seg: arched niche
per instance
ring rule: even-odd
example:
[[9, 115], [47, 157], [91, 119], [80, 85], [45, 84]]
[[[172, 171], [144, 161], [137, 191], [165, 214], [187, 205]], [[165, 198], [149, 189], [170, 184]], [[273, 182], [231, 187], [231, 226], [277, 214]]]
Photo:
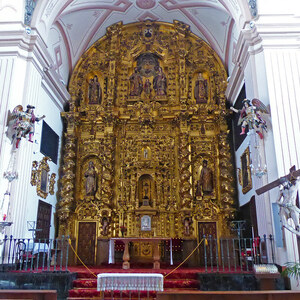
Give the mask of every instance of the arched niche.
[[155, 184], [153, 179], [151, 175], [147, 174], [142, 174], [144, 175], [141, 175], [138, 181], [138, 206], [141, 207], [153, 207], [154, 196]]

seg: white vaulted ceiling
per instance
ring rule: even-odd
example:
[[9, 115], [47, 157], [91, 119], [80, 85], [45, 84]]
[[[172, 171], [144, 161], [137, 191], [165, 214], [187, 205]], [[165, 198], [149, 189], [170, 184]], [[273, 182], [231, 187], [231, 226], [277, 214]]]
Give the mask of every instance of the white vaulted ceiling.
[[73, 69], [79, 58], [93, 43], [104, 35], [108, 26], [121, 21], [125, 24], [149, 19], [153, 20], [173, 23], [173, 19], [189, 24], [192, 32], [203, 39], [217, 52], [224, 64], [228, 66], [228, 60], [239, 31], [243, 27], [249, 13], [248, 0], [49, 0], [39, 0], [32, 24], [44, 38], [53, 55], [58, 71], [61, 65], [68, 64], [69, 72]]

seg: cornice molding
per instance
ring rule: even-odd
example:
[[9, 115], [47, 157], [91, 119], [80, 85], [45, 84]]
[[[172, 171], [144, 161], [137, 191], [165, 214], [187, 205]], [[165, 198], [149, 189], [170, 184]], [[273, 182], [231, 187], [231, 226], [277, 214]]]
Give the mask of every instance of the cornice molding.
[[233, 103], [236, 99], [239, 93], [244, 80], [244, 71], [250, 57], [250, 55], [254, 55], [263, 51], [262, 44], [262, 40], [257, 31], [255, 27], [253, 28], [250, 27], [241, 31], [236, 47], [234, 60], [235, 62], [235, 66], [230, 76], [228, 84], [225, 95], [226, 95], [227, 99]]
[[42, 78], [57, 96], [62, 107], [71, 98], [65, 86], [61, 81], [61, 77], [53, 70], [54, 63], [47, 49], [47, 47], [37, 32], [33, 30], [28, 34], [26, 32], [26, 28], [21, 23], [17, 24], [16, 23], [11, 27], [15, 30], [4, 30], [11, 24], [6, 24], [6, 26], [0, 25], [0, 56], [15, 56], [23, 59], [32, 62]]

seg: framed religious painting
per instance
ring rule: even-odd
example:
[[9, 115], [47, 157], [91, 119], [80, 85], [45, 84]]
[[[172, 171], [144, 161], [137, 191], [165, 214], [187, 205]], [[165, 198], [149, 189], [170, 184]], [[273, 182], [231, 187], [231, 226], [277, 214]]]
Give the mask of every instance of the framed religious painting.
[[245, 151], [243, 153], [240, 158], [241, 162], [241, 167], [239, 170], [239, 182], [242, 187], [242, 191], [244, 195], [245, 194], [252, 189], [252, 182], [250, 162], [250, 151], [248, 146]]
[[49, 174], [50, 168], [48, 162], [50, 159], [49, 157], [45, 157], [40, 161], [39, 166], [37, 172], [37, 184], [36, 182], [37, 190], [37, 194], [41, 197], [45, 199], [48, 195], [49, 191]]
[[142, 216], [141, 221], [141, 230], [144, 231], [151, 231], [151, 217], [147, 215], [143, 215], [145, 216]]

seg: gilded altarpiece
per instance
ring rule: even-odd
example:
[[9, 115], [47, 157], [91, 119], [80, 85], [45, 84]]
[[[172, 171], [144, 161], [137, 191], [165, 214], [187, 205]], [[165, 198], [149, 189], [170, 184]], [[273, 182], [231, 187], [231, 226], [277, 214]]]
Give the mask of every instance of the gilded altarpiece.
[[[135, 237], [177, 237], [186, 240], [198, 240], [198, 222], [215, 222], [218, 237], [230, 235], [227, 224], [234, 215], [234, 196], [233, 167], [228, 140], [227, 113], [225, 106], [226, 71], [217, 55], [204, 41], [192, 34], [188, 26], [176, 20], [173, 24], [146, 21], [139, 23], [125, 25], [118, 23], [108, 28], [105, 36], [99, 40], [82, 56], [74, 70], [68, 87], [71, 97], [69, 111], [62, 114], [66, 122], [65, 142], [58, 213], [60, 235], [68, 234], [76, 241], [79, 223], [97, 221], [97, 239], [122, 236]], [[142, 255], [147, 256], [150, 252], [146, 245], [133, 248]]]

